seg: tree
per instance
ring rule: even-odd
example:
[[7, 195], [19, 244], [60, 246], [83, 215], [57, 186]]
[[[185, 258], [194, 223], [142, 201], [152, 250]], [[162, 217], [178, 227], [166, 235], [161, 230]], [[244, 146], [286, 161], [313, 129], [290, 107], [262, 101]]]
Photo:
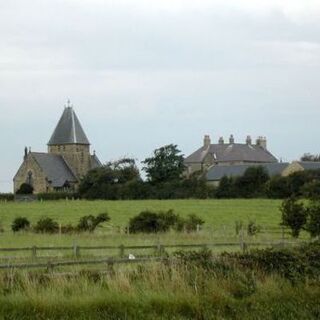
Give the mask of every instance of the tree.
[[124, 187], [124, 185], [134, 181], [141, 181], [139, 170], [136, 165], [134, 159], [124, 158], [116, 161], [109, 162], [105, 165], [101, 167], [92, 170], [88, 172], [86, 176], [82, 179], [79, 188], [79, 192], [82, 197], [90, 199], [108, 199], [115, 200], [121, 198], [121, 191]]
[[311, 154], [309, 153], [305, 153], [301, 158], [300, 160], [302, 161], [309, 162], [320, 162], [320, 154], [316, 155]]
[[16, 192], [16, 194], [22, 194], [26, 195], [28, 194], [32, 194], [34, 189], [33, 188], [30, 184], [26, 183], [23, 183], [20, 187]]
[[302, 230], [307, 221], [307, 210], [305, 209], [303, 204], [298, 202], [295, 198], [291, 197], [291, 198], [284, 200], [282, 204], [280, 209], [282, 213], [282, 225], [287, 226], [291, 229], [292, 235], [293, 237], [298, 238], [301, 230]]
[[235, 182], [235, 186], [237, 194], [241, 197], [246, 197], [244, 198], [252, 197], [256, 197], [260, 196], [265, 195], [265, 184], [269, 179], [269, 175], [266, 169], [262, 166], [253, 166], [248, 168], [245, 172], [243, 176], [237, 178]]
[[152, 157], [146, 159], [142, 162], [145, 166], [143, 168], [147, 175], [149, 181], [154, 184], [176, 180], [179, 180], [182, 174], [185, 169], [184, 162], [184, 157], [179, 153], [181, 152], [177, 147], [177, 145], [170, 144], [155, 150]]
[[218, 198], [231, 198], [236, 196], [235, 192], [234, 191], [234, 179], [231, 177], [223, 176], [221, 180], [220, 181], [219, 185], [216, 190], [215, 195]]
[[266, 193], [269, 198], [280, 199], [282, 199], [290, 197], [291, 193], [288, 182], [288, 178], [286, 177], [278, 176], [274, 176], [267, 182], [266, 187]]
[[310, 233], [311, 237], [319, 237], [320, 235], [320, 201], [314, 201], [308, 206], [307, 210], [308, 216], [308, 221], [306, 227], [306, 231], [308, 231]]

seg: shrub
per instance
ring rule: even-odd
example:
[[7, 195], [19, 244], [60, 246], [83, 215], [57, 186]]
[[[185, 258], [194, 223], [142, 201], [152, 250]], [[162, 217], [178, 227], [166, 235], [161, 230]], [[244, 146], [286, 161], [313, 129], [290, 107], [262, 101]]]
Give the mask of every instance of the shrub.
[[25, 183], [24, 182], [16, 192], [18, 194], [32, 194], [34, 189], [33, 188], [30, 184]]
[[292, 235], [292, 236], [296, 238], [299, 237], [300, 232], [305, 224], [306, 224], [307, 218], [307, 213], [305, 209], [303, 204], [298, 202], [295, 198], [290, 198], [288, 199], [283, 201], [282, 205], [280, 209], [282, 213], [282, 225], [287, 226], [291, 229]]
[[30, 223], [28, 219], [24, 217], [18, 217], [16, 218], [15, 218], [11, 226], [12, 231], [15, 232], [22, 231], [20, 230], [25, 230], [29, 229], [30, 225]]
[[200, 227], [206, 222], [194, 214], [190, 214], [187, 218], [183, 219], [182, 218], [178, 219], [177, 224], [176, 230], [181, 231], [183, 230], [189, 232], [197, 231], [198, 226]]
[[37, 221], [37, 222], [34, 228], [34, 231], [38, 233], [56, 233], [59, 231], [59, 227], [58, 223], [51, 218], [47, 217], [44, 217]]
[[0, 201], [13, 201], [14, 199], [14, 194], [10, 193], [0, 193]]
[[46, 201], [52, 200], [56, 200], [75, 199], [79, 199], [80, 197], [78, 193], [60, 192], [51, 192], [47, 193], [41, 193], [37, 194], [37, 199], [40, 200], [48, 200]]
[[260, 232], [261, 229], [262, 228], [253, 221], [250, 221], [247, 227], [247, 233], [249, 236], [253, 236]]
[[76, 229], [79, 231], [86, 231], [93, 232], [101, 223], [106, 222], [110, 220], [110, 218], [107, 213], [102, 213], [97, 216], [90, 215], [81, 217], [78, 224]]
[[178, 222], [179, 216], [174, 214], [172, 210], [165, 212], [161, 212], [157, 213], [146, 210], [142, 212], [137, 216], [130, 219], [129, 224], [129, 228], [130, 232], [135, 233], [142, 232], [149, 233], [166, 232]]
[[314, 201], [308, 206], [307, 210], [308, 216], [308, 220], [306, 226], [306, 230], [310, 233], [311, 237], [316, 237], [320, 236], [320, 201]]

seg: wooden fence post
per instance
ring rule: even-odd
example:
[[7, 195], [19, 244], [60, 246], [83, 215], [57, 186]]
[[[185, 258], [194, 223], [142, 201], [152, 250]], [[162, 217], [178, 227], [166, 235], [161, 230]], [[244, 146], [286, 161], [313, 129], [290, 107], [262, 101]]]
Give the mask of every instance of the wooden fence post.
[[119, 255], [122, 259], [124, 257], [125, 249], [124, 245], [123, 244], [119, 246]]
[[32, 258], [35, 259], [36, 259], [37, 255], [37, 250], [36, 246], [33, 246], [31, 250], [32, 252]]
[[80, 248], [75, 242], [73, 245], [73, 251], [74, 255], [76, 258], [80, 257]]
[[282, 240], [281, 238], [282, 243], [282, 247], [286, 246], [285, 245], [285, 230], [283, 224], [282, 227]]

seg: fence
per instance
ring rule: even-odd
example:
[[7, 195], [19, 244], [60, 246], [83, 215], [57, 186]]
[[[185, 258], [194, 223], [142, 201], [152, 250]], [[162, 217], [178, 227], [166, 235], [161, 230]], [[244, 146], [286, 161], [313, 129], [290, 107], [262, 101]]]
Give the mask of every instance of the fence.
[[[70, 251], [77, 260], [71, 261], [60, 261], [54, 262], [50, 261], [41, 263], [34, 263], [30, 264], [26, 263], [20, 264], [14, 264], [8, 263], [4, 264], [0, 264], [0, 269], [25, 268], [51, 268], [59, 266], [66, 266], [86, 264], [117, 263], [139, 262], [148, 261], [156, 261], [157, 259], [162, 257], [166, 249], [195, 249], [219, 247], [236, 247], [245, 252], [247, 250], [251, 247], [265, 246], [263, 247], [278, 246], [282, 247], [291, 246], [301, 242], [284, 241], [266, 242], [245, 242], [241, 240], [240, 242], [227, 242], [195, 244], [162, 244], [142, 246], [126, 246], [122, 245], [118, 246], [79, 246], [77, 245], [61, 247], [36, 247], [36, 246], [20, 248], [0, 248], [0, 252], [13, 252], [30, 251], [32, 259], [37, 259], [37, 251], [50, 251], [55, 250], [66, 251], [66, 250]], [[81, 252], [86, 250], [88, 251], [93, 250], [118, 250], [118, 257], [115, 256], [106, 258], [89, 260], [80, 260]], [[127, 250], [138, 250], [140, 249], [151, 249], [155, 250], [155, 254], [153, 256], [133, 258], [134, 259], [124, 259]]]

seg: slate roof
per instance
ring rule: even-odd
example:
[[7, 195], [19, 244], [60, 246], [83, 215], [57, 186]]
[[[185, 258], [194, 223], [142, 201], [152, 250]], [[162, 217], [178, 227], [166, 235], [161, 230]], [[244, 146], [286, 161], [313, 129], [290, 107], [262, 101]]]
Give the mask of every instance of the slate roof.
[[81, 144], [88, 145], [90, 144], [82, 127], [79, 120], [74, 111], [72, 107], [66, 107], [47, 145], [52, 145], [75, 144]]
[[298, 164], [304, 168], [306, 170], [315, 170], [320, 169], [320, 162], [310, 162], [304, 161], [302, 162], [298, 162]]
[[96, 155], [96, 154], [92, 155], [91, 156], [91, 169], [93, 169], [98, 168], [102, 166], [102, 164]]
[[266, 163], [278, 161], [270, 152], [262, 147], [257, 145], [245, 144], [238, 144], [212, 144], [208, 147], [203, 146], [186, 158], [185, 161], [186, 164], [191, 163], [202, 163], [205, 158], [210, 153], [217, 162], [228, 162], [237, 161]]
[[242, 176], [249, 167], [256, 166], [262, 166], [267, 170], [269, 175], [271, 176], [280, 175], [283, 171], [289, 164], [290, 163], [264, 163], [260, 164], [237, 165], [217, 165], [211, 166], [208, 170], [206, 174], [206, 179], [209, 181], [219, 181], [224, 176], [231, 177]]
[[47, 178], [51, 183], [53, 187], [62, 187], [66, 181], [71, 182], [76, 182], [78, 181], [65, 161], [61, 155], [52, 154], [46, 153], [42, 153], [32, 152], [31, 155], [42, 169]]

